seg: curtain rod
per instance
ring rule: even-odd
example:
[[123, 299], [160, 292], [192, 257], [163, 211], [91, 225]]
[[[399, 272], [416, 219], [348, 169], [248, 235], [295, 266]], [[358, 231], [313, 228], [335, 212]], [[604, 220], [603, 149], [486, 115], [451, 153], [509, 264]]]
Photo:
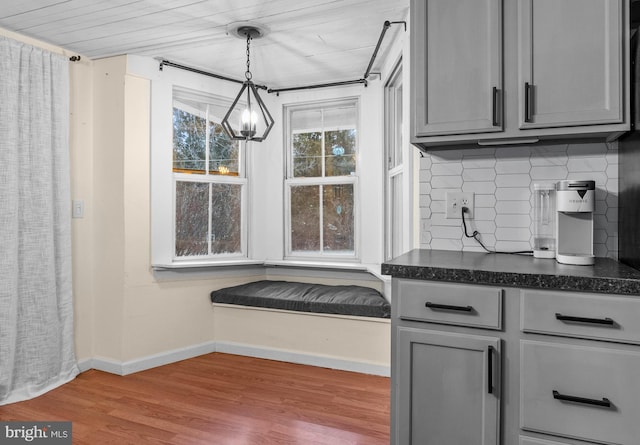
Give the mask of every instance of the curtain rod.
[[269, 88], [267, 91], [269, 93], [276, 93], [278, 96], [280, 92], [282, 92], [321, 88], [339, 86], [349, 85], [356, 84], [364, 84], [366, 88], [368, 81], [365, 79], [356, 79], [358, 80], [341, 81], [329, 83], [317, 84], [310, 85], [304, 86], [293, 87], [274, 89]]
[[378, 41], [371, 58], [368, 66], [363, 77], [365, 80], [369, 77], [371, 69], [376, 58], [378, 52], [383, 40], [386, 33], [392, 24], [400, 24], [400, 23], [404, 24], [404, 29], [406, 33], [406, 21], [396, 21], [392, 22], [388, 21], [385, 21], [380, 35]]
[[[184, 70], [211, 77], [236, 83], [243, 84], [244, 81], [236, 79], [213, 73], [205, 71], [195, 68], [184, 65], [179, 64], [163, 59], [162, 59], [159, 66], [159, 70], [163, 71], [164, 66], [168, 66]], [[267, 90], [267, 86], [254, 84], [255, 87], [260, 89]]]
[[[367, 78], [372, 74], [371, 69], [376, 58], [386, 33], [392, 24], [403, 24], [406, 33], [406, 21], [387, 21], [384, 22], [382, 30], [375, 48], [363, 77], [362, 79], [335, 82], [294, 87], [273, 89], [267, 87], [263, 85], [255, 85], [257, 88], [265, 90], [269, 93], [276, 93], [292, 91], [330, 87], [357, 84], [363, 84], [366, 88], [368, 84]], [[194, 68], [172, 62], [162, 59], [159, 66], [159, 70], [162, 71], [165, 65], [219, 79], [242, 84], [244, 81], [220, 75]]]

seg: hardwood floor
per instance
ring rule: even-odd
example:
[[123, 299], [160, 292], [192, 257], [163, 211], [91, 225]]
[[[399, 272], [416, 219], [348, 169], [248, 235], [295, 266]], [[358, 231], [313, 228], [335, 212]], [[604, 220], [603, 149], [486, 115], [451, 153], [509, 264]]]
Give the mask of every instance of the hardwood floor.
[[118, 376], [94, 370], [83, 373], [73, 381], [33, 400], [0, 406], [0, 420], [73, 421], [73, 445], [130, 444], [215, 445], [259, 445], [282, 444], [327, 445], [389, 445], [390, 382], [388, 378], [218, 353], [214, 353], [126, 376]]

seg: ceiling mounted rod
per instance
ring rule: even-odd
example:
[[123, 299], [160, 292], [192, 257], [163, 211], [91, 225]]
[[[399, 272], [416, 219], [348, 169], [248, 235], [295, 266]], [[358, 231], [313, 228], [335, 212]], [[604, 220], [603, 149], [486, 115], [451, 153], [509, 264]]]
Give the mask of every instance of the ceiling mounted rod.
[[[253, 85], [259, 89], [265, 90], [269, 93], [276, 93], [293, 91], [350, 85], [357, 84], [364, 84], [365, 87], [368, 86], [368, 77], [372, 74], [371, 70], [380, 48], [387, 30], [391, 25], [398, 24], [403, 24], [405, 32], [407, 27], [406, 21], [390, 21], [386, 20], [384, 25], [366, 71], [362, 79], [335, 82], [295, 87], [271, 89], [263, 85]], [[165, 65], [216, 78], [229, 81], [243, 85], [244, 81], [208, 72], [171, 62], [165, 59], [161, 60], [159, 69], [162, 70]]]
[[365, 73], [362, 79], [347, 81], [329, 83], [306, 86], [275, 89], [268, 89], [267, 92], [279, 94], [281, 92], [301, 90], [348, 85], [357, 84], [363, 84], [368, 87], [368, 77], [372, 74], [371, 69], [375, 60], [387, 30], [392, 24], [403, 24], [406, 32], [406, 21], [394, 21], [392, 22], [387, 20], [384, 23], [382, 31]]
[[404, 24], [404, 30], [406, 31], [406, 21], [396, 21], [392, 22], [387, 20], [385, 21], [379, 38], [376, 46], [373, 53], [368, 66], [363, 77], [365, 79], [367, 79], [371, 73], [372, 66], [377, 56], [377, 54], [383, 41], [385, 34], [392, 24]]
[[367, 79], [356, 79], [358, 80], [342, 81], [329, 83], [319, 84], [304, 86], [284, 88], [272, 89], [270, 88], [266, 91], [269, 93], [274, 93], [278, 94], [281, 92], [321, 88], [330, 87], [349, 85], [356, 84], [364, 84], [367, 86]]
[[[164, 59], [160, 61], [159, 70], [162, 71], [164, 66], [167, 66], [176, 68], [207, 76], [211, 77], [240, 84], [244, 84], [244, 81], [236, 79], [213, 73], [205, 71], [195, 68], [179, 64]], [[254, 84], [256, 88], [264, 90], [268, 90], [267, 86]]]

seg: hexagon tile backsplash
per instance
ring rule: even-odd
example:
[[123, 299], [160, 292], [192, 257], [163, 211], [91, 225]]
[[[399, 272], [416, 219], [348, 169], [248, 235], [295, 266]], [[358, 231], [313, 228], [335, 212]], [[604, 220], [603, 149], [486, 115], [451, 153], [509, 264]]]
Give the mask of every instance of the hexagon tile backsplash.
[[588, 179], [596, 181], [596, 202], [594, 216], [594, 254], [599, 257], [618, 258], [618, 149], [615, 143], [574, 144], [466, 149], [453, 149], [428, 152], [420, 160], [421, 248], [475, 251], [484, 251], [473, 239], [464, 237], [461, 219], [445, 219], [445, 196], [448, 191], [475, 192], [475, 218], [468, 221], [468, 233], [477, 230], [481, 235], [481, 240], [489, 249], [504, 251], [532, 250], [532, 211], [533, 184], [537, 182], [554, 182], [565, 179]]

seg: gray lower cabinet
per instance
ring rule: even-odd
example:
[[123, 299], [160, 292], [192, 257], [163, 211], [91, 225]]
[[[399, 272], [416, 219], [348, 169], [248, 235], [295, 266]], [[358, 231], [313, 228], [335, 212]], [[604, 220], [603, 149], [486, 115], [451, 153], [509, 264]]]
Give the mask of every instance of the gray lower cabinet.
[[496, 338], [401, 327], [397, 333], [398, 361], [403, 364], [398, 368], [399, 394], [399, 404], [397, 408], [398, 434], [398, 445], [444, 445], [448, 444], [483, 445], [497, 445], [499, 434], [499, 380], [500, 340]]
[[391, 445], [586, 445], [591, 444], [640, 445], [640, 295], [620, 295], [518, 288], [394, 278], [392, 306], [392, 392]]

